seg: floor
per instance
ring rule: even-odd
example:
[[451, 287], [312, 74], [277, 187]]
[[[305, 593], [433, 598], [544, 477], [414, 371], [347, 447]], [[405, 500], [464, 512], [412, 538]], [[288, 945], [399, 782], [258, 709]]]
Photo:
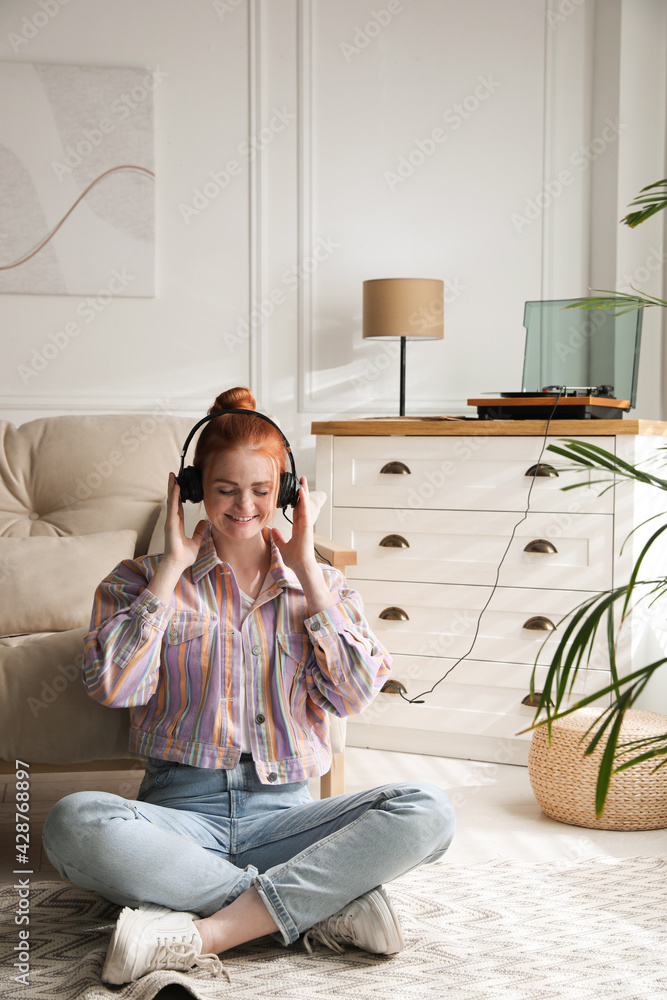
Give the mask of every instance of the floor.
[[[452, 864], [479, 863], [498, 857], [529, 861], [572, 860], [580, 857], [602, 855], [617, 857], [667, 854], [667, 830], [625, 833], [587, 829], [563, 825], [549, 819], [541, 811], [532, 794], [527, 767], [357, 748], [346, 748], [346, 791], [356, 791], [388, 782], [418, 780], [433, 783], [449, 792], [457, 812], [457, 831], [446, 858]], [[85, 789], [108, 790], [129, 798], [135, 797], [143, 771], [131, 772], [102, 772], [32, 775], [30, 785], [30, 867], [33, 879], [59, 878], [44, 853], [41, 844], [41, 829], [51, 804], [70, 792]], [[14, 783], [11, 779], [4, 786], [0, 781], [0, 876], [4, 882], [13, 880], [15, 821]], [[160, 1000], [177, 1000], [191, 995], [179, 988], [169, 988], [158, 993]], [[313, 783], [313, 795], [317, 796], [317, 784]]]

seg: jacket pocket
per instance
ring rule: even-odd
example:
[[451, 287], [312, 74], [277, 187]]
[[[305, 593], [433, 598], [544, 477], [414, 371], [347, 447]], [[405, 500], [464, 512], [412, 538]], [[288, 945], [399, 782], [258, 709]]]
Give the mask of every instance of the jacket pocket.
[[308, 634], [304, 633], [276, 633], [276, 637], [280, 652], [281, 658], [286, 658], [292, 660], [299, 664], [305, 665], [312, 648]]
[[164, 635], [164, 641], [169, 645], [176, 645], [196, 639], [208, 634], [217, 624], [217, 620], [214, 616], [192, 612], [174, 612]]
[[174, 736], [187, 731], [188, 726], [196, 726], [203, 696], [219, 699], [221, 683], [215, 657], [217, 617], [191, 612], [178, 612], [173, 615], [165, 632], [162, 650], [163, 661], [157, 696], [158, 710], [155, 719], [157, 731], [164, 735]]

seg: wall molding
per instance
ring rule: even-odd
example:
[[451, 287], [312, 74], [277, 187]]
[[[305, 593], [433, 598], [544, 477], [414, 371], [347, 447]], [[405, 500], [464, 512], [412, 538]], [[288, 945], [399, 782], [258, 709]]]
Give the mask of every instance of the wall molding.
[[[266, 319], [255, 307], [262, 299], [265, 269], [264, 260], [266, 242], [265, 235], [265, 163], [261, 148], [249, 159], [248, 170], [248, 219], [249, 231], [248, 320], [250, 328], [248, 342], [248, 359], [250, 388], [256, 398], [265, 398], [264, 391], [265, 370], [264, 359], [267, 340]], [[257, 0], [248, 0], [248, 137], [256, 136], [260, 129], [264, 107], [263, 94], [262, 47], [262, 4]], [[250, 326], [250, 319], [253, 315], [258, 318]]]
[[[544, 74], [543, 117], [543, 152], [542, 181], [543, 189], [550, 176], [554, 175], [555, 164], [553, 126], [555, 114], [554, 102], [556, 85], [556, 62], [554, 50], [557, 33], [550, 28], [548, 14], [554, 11], [556, 0], [547, 0], [545, 7], [544, 32]], [[540, 292], [542, 300], [551, 298], [551, 281], [549, 277], [553, 251], [553, 213], [545, 212], [541, 219], [541, 265]]]
[[[297, 231], [297, 259], [300, 264], [311, 255], [313, 241], [312, 224], [312, 201], [313, 195], [312, 172], [312, 68], [313, 32], [311, 0], [297, 0]], [[321, 412], [322, 407], [315, 407], [312, 389], [312, 348], [311, 339], [313, 308], [312, 293], [312, 281], [299, 278], [297, 292], [297, 351], [298, 395], [297, 404], [299, 412]]]
[[[547, 204], [541, 215], [541, 297], [546, 300], [586, 294], [590, 281], [591, 229], [593, 164], [583, 168], [578, 157], [580, 147], [591, 142], [593, 124], [596, 0], [574, 7], [564, 15], [562, 0], [545, 0], [543, 150], [542, 196]], [[559, 180], [565, 170], [572, 178], [566, 185]]]
[[145, 413], [165, 412], [177, 414], [200, 416], [207, 411], [210, 404], [209, 395], [201, 398], [139, 395], [135, 396], [95, 396], [85, 397], [80, 395], [75, 398], [71, 396], [14, 396], [7, 394], [0, 396], [0, 412], [33, 412], [36, 418], [47, 412], [50, 414], [56, 411], [60, 414]]

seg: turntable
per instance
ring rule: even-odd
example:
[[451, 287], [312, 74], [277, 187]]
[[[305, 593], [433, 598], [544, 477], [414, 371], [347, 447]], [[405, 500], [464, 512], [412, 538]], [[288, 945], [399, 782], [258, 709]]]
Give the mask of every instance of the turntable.
[[521, 391], [500, 393], [494, 398], [468, 399], [468, 405], [476, 406], [479, 419], [538, 419], [619, 419], [636, 404], [639, 355], [643, 310], [617, 315], [610, 309], [585, 310], [566, 307], [578, 304], [579, 300], [526, 301], [524, 317], [526, 332], [522, 386]]

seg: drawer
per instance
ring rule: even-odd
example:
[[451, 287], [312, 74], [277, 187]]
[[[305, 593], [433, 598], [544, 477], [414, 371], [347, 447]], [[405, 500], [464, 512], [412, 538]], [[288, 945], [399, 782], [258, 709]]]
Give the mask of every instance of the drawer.
[[[487, 512], [394, 510], [335, 508], [333, 512], [333, 536], [340, 543], [357, 549], [358, 565], [347, 569], [348, 579], [386, 580], [491, 585], [495, 582], [498, 566], [520, 517], [514, 512]], [[500, 584], [508, 587], [551, 588], [560, 590], [595, 591], [611, 588], [612, 583], [612, 554], [613, 516], [606, 514], [572, 514], [530, 513], [518, 526], [500, 571]], [[525, 545], [537, 540], [552, 542], [554, 552], [525, 552]], [[380, 544], [392, 535], [398, 535], [407, 547], [392, 547]]]
[[[534, 476], [525, 474], [538, 462], [543, 439], [535, 437], [452, 437], [339, 437], [334, 440], [333, 502], [335, 506], [406, 508], [412, 510], [446, 509], [524, 511], [527, 505], [529, 489]], [[559, 471], [558, 478], [535, 477], [529, 505], [534, 511], [612, 513], [614, 500], [612, 489], [600, 496], [600, 484], [563, 492], [562, 487], [575, 483], [586, 483], [597, 476], [592, 473]], [[615, 449], [615, 437], [576, 439], [590, 441], [611, 451]], [[557, 467], [568, 463], [545, 450], [540, 463]], [[400, 463], [403, 473], [382, 472], [391, 463]]]
[[[492, 593], [491, 587], [359, 580], [354, 582], [363, 599], [365, 612], [371, 629], [392, 655], [403, 654], [418, 657], [460, 657], [467, 654], [478, 660], [512, 662], [533, 665], [539, 656], [540, 663], [548, 665], [566, 626], [565, 618], [590, 595], [578, 591], [532, 590], [517, 588], [497, 588], [480, 620], [480, 613]], [[601, 629], [595, 640], [591, 668], [608, 669], [606, 633]], [[524, 626], [538, 616], [551, 622], [556, 628], [552, 631], [544, 631]], [[379, 616], [388, 612], [396, 616], [388, 619]], [[472, 651], [471, 646], [479, 621], [479, 627]]]
[[[392, 679], [399, 680], [407, 687], [407, 698], [423, 696], [425, 704], [409, 704], [396, 694], [380, 693], [364, 711], [353, 717], [355, 723], [497, 737], [531, 739], [531, 732], [519, 735], [535, 718], [536, 709], [522, 704], [522, 700], [529, 692], [532, 669], [524, 664], [500, 663], [467, 660], [455, 667], [451, 674], [430, 693], [426, 693], [456, 661], [451, 658], [397, 656], [392, 667]], [[577, 675], [572, 702], [610, 683], [611, 675], [606, 671], [582, 671]], [[535, 687], [538, 692], [546, 674], [546, 668], [537, 668]], [[601, 707], [609, 703], [605, 695], [598, 703]]]

